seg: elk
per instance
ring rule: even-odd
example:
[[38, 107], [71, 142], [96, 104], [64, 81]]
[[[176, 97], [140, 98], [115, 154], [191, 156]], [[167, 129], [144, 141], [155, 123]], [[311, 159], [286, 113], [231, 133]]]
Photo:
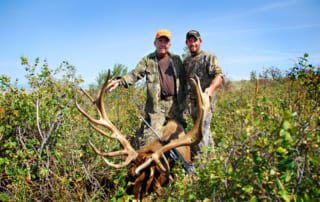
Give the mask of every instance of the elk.
[[[135, 150], [127, 139], [108, 118], [103, 100], [106, 92], [108, 92], [109, 88], [108, 84], [110, 76], [110, 71], [104, 84], [98, 93], [97, 98], [95, 100], [85, 91], [81, 89], [82, 93], [96, 106], [99, 117], [98, 119], [94, 118], [81, 108], [76, 99], [76, 106], [80, 113], [88, 119], [91, 125], [97, 132], [106, 137], [117, 140], [124, 149], [119, 151], [106, 152], [99, 150], [93, 143], [89, 142], [92, 148], [97, 155], [101, 156], [107, 165], [114, 168], [120, 168], [128, 166], [128, 174], [133, 182], [129, 189], [132, 194], [134, 194], [135, 198], [142, 200], [147, 192], [154, 191], [159, 194], [161, 194], [164, 185], [169, 182], [174, 181], [170, 168], [174, 163], [170, 156], [164, 155], [174, 148], [176, 148], [187, 162], [191, 162], [191, 155], [190, 146], [199, 143], [202, 137], [202, 130], [205, 116], [209, 108], [209, 96], [202, 91], [199, 80], [191, 79], [191, 83], [197, 96], [198, 110], [197, 118], [193, 128], [187, 133], [185, 133], [183, 127], [177, 122], [173, 120], [168, 121], [164, 127], [161, 135], [162, 139], [166, 140], [167, 144], [163, 144], [158, 140], [146, 145], [140, 149]], [[113, 158], [116, 157], [122, 157], [123, 161], [116, 163], [111, 162], [108, 158]], [[106, 129], [111, 132], [100, 129], [102, 128]]]

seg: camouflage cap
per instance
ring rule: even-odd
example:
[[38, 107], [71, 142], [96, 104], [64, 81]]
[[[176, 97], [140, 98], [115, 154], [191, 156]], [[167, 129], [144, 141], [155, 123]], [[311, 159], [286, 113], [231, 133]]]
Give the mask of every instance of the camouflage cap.
[[201, 38], [200, 33], [196, 30], [189, 30], [191, 31], [187, 32], [186, 37], [186, 39], [189, 39], [191, 37], [195, 37], [196, 39], [200, 39]]

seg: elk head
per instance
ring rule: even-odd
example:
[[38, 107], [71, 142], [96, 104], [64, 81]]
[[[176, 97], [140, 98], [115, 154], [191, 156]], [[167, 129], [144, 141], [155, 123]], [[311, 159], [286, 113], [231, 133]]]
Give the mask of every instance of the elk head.
[[[174, 162], [170, 156], [166, 155], [169, 151], [176, 147], [186, 161], [190, 161], [191, 157], [190, 146], [199, 143], [202, 138], [202, 130], [205, 117], [209, 107], [209, 97], [201, 91], [199, 80], [191, 79], [191, 83], [194, 87], [198, 103], [198, 113], [196, 121], [193, 128], [187, 133], [185, 133], [181, 125], [173, 120], [167, 122], [161, 135], [168, 143], [163, 145], [157, 140], [149, 144], [138, 150], [134, 149], [126, 138], [109, 119], [106, 113], [103, 98], [106, 92], [108, 92], [109, 88], [108, 84], [110, 76], [110, 71], [106, 80], [103, 86], [99, 92], [95, 100], [85, 91], [81, 89], [82, 93], [96, 106], [99, 117], [98, 119], [94, 118], [81, 108], [76, 100], [76, 106], [81, 113], [83, 115], [88, 119], [92, 127], [103, 136], [119, 141], [123, 148], [121, 151], [105, 152], [100, 150], [90, 142], [91, 146], [97, 155], [101, 156], [108, 166], [115, 168], [129, 167], [128, 174], [133, 182], [130, 189], [137, 199], [142, 199], [147, 192], [151, 191], [155, 191], [160, 194], [162, 190], [162, 186], [170, 181], [173, 181], [172, 173], [170, 173], [170, 167], [173, 166]], [[121, 157], [125, 160], [117, 164], [110, 161], [106, 158], [112, 158], [115, 157]], [[101, 127], [106, 129], [111, 132], [102, 131]]]

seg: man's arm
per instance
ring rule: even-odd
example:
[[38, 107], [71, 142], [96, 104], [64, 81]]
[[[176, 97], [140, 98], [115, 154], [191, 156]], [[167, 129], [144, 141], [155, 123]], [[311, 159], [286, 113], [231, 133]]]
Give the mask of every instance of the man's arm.
[[209, 72], [216, 76], [214, 76], [214, 78], [211, 83], [209, 87], [205, 89], [205, 93], [211, 97], [217, 89], [218, 88], [219, 88], [223, 81], [223, 76], [222, 69], [218, 64], [218, 60], [216, 56], [214, 55], [210, 55], [209, 64]]
[[223, 78], [221, 74], [217, 74], [219, 75], [216, 75], [214, 79], [212, 81], [209, 87], [205, 89], [205, 93], [211, 97], [212, 97], [212, 96], [217, 89], [222, 84], [223, 80]]
[[187, 77], [184, 65], [179, 56], [178, 60], [179, 59], [177, 63], [178, 63], [179, 69], [179, 78], [180, 82], [179, 95], [179, 108], [181, 111], [185, 110], [186, 106], [187, 90]]
[[108, 85], [109, 91], [110, 92], [117, 88], [118, 86], [122, 86], [127, 87], [132, 84], [139, 80], [145, 76], [145, 69], [147, 65], [146, 63], [147, 63], [145, 58], [143, 58], [137, 65], [134, 70], [133, 70], [128, 74], [122, 77], [119, 77], [115, 79], [109, 81]]

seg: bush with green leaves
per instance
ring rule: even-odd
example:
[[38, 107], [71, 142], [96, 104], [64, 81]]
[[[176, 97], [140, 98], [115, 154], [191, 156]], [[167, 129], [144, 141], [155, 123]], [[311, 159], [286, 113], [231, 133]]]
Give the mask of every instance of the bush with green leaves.
[[[208, 154], [192, 162], [196, 167], [196, 175], [186, 176], [181, 166], [178, 165], [172, 169], [175, 175], [175, 183], [167, 185], [161, 196], [150, 194], [145, 200], [182, 201], [314, 201], [320, 198], [320, 148], [319, 69], [308, 63], [308, 55], [304, 55], [285, 77], [275, 68], [265, 70], [257, 77], [254, 71], [251, 76], [251, 81], [232, 82], [229, 87], [220, 92], [216, 110], [213, 115], [211, 126], [215, 143], [215, 148], [207, 148]], [[26, 72], [26, 77], [29, 83], [25, 88], [18, 87], [18, 82], [13, 82], [5, 75], [0, 76], [0, 201], [29, 201], [33, 200], [68, 201], [129, 201], [133, 197], [126, 194], [127, 180], [126, 182], [127, 169], [114, 169], [106, 166], [102, 159], [95, 154], [87, 142], [92, 141], [100, 149], [110, 151], [120, 145], [103, 137], [91, 128], [87, 120], [75, 109], [75, 95], [78, 94], [78, 101], [90, 114], [97, 115], [94, 106], [79, 93], [76, 93], [82, 81], [76, 74], [75, 68], [67, 62], [62, 62], [60, 66], [54, 69], [50, 68], [46, 60], [36, 59], [32, 65], [24, 56], [21, 60]], [[119, 88], [106, 96], [107, 113], [111, 120], [128, 138], [133, 137], [141, 125], [137, 114], [142, 113], [145, 99], [144, 86], [132, 86], [127, 89]], [[126, 72], [124, 66], [115, 65], [114, 73], [122, 74]], [[92, 96], [98, 92], [99, 85], [92, 85], [88, 90]], [[101, 73], [98, 82], [105, 76]], [[192, 125], [190, 119], [188, 130]]]
[[58, 185], [54, 176], [65, 168], [61, 168], [61, 158], [65, 149], [61, 148], [62, 144], [62, 139], [72, 135], [78, 131], [73, 131], [76, 120], [74, 118], [78, 112], [74, 109], [74, 86], [82, 81], [75, 74], [75, 68], [66, 62], [62, 62], [60, 66], [54, 70], [50, 69], [46, 60], [42, 61], [38, 58], [32, 66], [25, 57], [21, 57], [21, 63], [26, 71], [26, 77], [28, 81], [28, 86], [24, 88], [19, 88], [16, 84], [12, 84], [9, 77], [3, 75], [0, 79], [0, 89], [3, 93], [0, 100], [2, 111], [0, 123], [1, 128], [0, 163], [0, 175], [1, 199], [8, 197], [18, 200], [33, 198], [44, 199], [50, 199], [51, 195], [55, 194], [53, 188]]
[[[126, 170], [119, 171], [108, 168], [101, 159], [92, 150], [88, 144], [89, 140], [96, 142], [101, 148], [110, 149], [115, 147], [116, 143], [104, 139], [91, 128], [87, 121], [78, 111], [75, 106], [75, 95], [82, 81], [76, 74], [75, 67], [66, 62], [62, 62], [58, 68], [50, 68], [46, 60], [41, 61], [38, 57], [31, 65], [26, 57], [21, 57], [21, 63], [25, 70], [28, 85], [22, 88], [18, 86], [18, 82], [12, 83], [8, 76], [0, 75], [0, 141], [0, 201], [13, 200], [17, 201], [26, 200], [92, 200], [96, 198], [106, 200], [122, 195], [121, 197], [130, 198], [130, 196], [122, 196], [125, 189], [125, 176]], [[135, 88], [119, 89], [108, 96], [108, 111], [111, 119], [123, 133], [132, 136], [138, 128], [139, 122], [137, 115], [137, 108], [133, 103], [129, 103], [132, 94], [144, 94], [134, 92]], [[79, 103], [86, 104], [88, 112], [95, 112], [94, 105], [78, 95]], [[114, 71], [126, 72], [122, 65], [116, 65]], [[93, 87], [90, 92], [95, 95], [99, 89]], [[140, 99], [139, 103], [143, 102], [144, 96], [136, 96]], [[120, 106], [127, 106], [126, 109]]]
[[[197, 166], [197, 172], [195, 176], [188, 177], [182, 176], [178, 179], [173, 194], [184, 201], [191, 201], [195, 199], [203, 200], [224, 201], [315, 201], [320, 198], [320, 147], [320, 109], [317, 95], [314, 91], [315, 80], [319, 78], [311, 65], [305, 65], [308, 61], [304, 58], [298, 63], [304, 68], [312, 68], [307, 71], [298, 71], [299, 77], [293, 80], [287, 77], [282, 78], [279, 83], [269, 79], [272, 85], [258, 87], [260, 82], [238, 82], [236, 88], [221, 93], [211, 124], [216, 145], [211, 155], [194, 162]], [[312, 93], [308, 95], [304, 92], [309, 92], [312, 88]]]

